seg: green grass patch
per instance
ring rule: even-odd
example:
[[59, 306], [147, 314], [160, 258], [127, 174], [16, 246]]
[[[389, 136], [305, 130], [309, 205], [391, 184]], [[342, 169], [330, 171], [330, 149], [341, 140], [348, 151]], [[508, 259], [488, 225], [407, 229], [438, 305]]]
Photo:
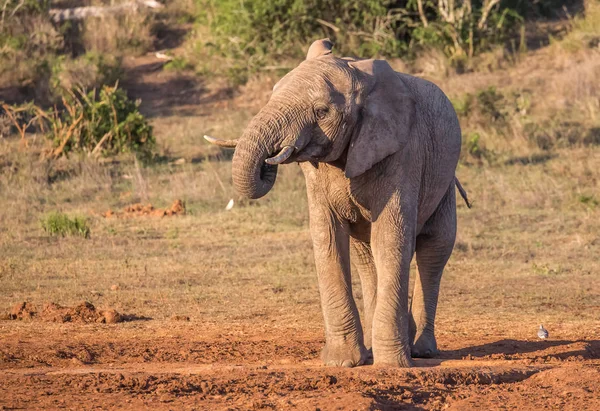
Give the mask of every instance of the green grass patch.
[[90, 234], [90, 229], [85, 218], [83, 217], [72, 217], [60, 212], [52, 212], [42, 218], [41, 223], [42, 229], [51, 236], [59, 236], [63, 237], [70, 236], [79, 236], [85, 238], [89, 238]]

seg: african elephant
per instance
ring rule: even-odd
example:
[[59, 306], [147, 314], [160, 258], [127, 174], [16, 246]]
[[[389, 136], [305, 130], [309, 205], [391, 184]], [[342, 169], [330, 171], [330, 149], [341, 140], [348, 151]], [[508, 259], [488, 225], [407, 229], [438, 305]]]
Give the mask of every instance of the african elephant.
[[[454, 246], [456, 227], [455, 173], [461, 146], [461, 130], [452, 104], [440, 89], [428, 81], [394, 71], [384, 60], [363, 60], [336, 57], [331, 53], [332, 43], [326, 39], [313, 42], [304, 61], [275, 84], [270, 100], [251, 121], [238, 140], [225, 141], [206, 136], [211, 143], [236, 149], [232, 161], [234, 186], [240, 195], [251, 198], [263, 197], [274, 186], [278, 164], [298, 162], [305, 176], [310, 217], [310, 229], [314, 250], [325, 329], [326, 343], [321, 356], [327, 365], [352, 366], [364, 364], [372, 355], [374, 363], [405, 367], [412, 366], [411, 357], [429, 357], [437, 352], [434, 325], [441, 275]], [[364, 305], [364, 325], [360, 322], [357, 307], [353, 298], [350, 277], [350, 256], [361, 279]], [[415, 252], [419, 275], [416, 280], [410, 310], [408, 306], [408, 293], [410, 264]]]

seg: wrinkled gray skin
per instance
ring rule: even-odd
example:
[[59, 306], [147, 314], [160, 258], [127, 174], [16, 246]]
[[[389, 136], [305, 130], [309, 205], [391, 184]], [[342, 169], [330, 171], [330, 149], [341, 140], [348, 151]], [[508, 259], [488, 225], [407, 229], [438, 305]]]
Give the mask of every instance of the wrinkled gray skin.
[[[331, 42], [321, 39], [311, 46], [306, 60], [277, 83], [269, 102], [251, 121], [238, 142], [233, 159], [233, 182], [238, 193], [249, 198], [259, 198], [268, 193], [275, 181], [277, 166], [264, 163], [286, 146], [294, 146], [293, 154], [284, 163], [299, 162], [306, 179], [312, 236], [326, 336], [322, 358], [327, 365], [354, 366], [366, 363], [372, 354], [374, 363], [403, 367], [412, 366], [411, 357], [430, 357], [437, 353], [434, 324], [441, 275], [453, 248], [456, 230], [455, 172], [461, 145], [461, 131], [454, 109], [442, 91], [431, 82], [393, 71], [385, 61], [342, 59], [331, 55]], [[362, 326], [352, 294], [350, 276], [350, 256], [360, 277], [364, 296], [364, 321]], [[408, 305], [409, 267], [414, 253], [419, 267], [410, 309]]]

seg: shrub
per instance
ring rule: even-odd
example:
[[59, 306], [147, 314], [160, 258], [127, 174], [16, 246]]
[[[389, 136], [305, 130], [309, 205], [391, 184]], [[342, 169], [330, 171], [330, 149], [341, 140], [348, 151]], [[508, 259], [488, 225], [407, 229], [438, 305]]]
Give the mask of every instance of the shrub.
[[208, 57], [220, 60], [214, 67], [199, 67], [205, 71], [225, 69], [229, 77], [244, 81], [247, 74], [276, 61], [281, 65], [281, 59], [298, 59], [304, 55], [308, 43], [318, 38], [329, 37], [336, 43], [338, 52], [347, 55], [365, 56], [382, 55], [397, 55], [406, 50], [407, 46], [398, 32], [407, 11], [393, 8], [394, 0], [348, 0], [344, 1], [324, 0], [258, 0], [241, 2], [237, 0], [197, 0], [200, 4], [199, 26], [196, 36], [191, 39], [192, 59], [204, 63]]
[[[193, 59], [204, 62], [208, 60], [206, 55], [228, 62], [225, 71], [242, 71], [251, 72], [269, 63], [287, 58], [302, 58], [308, 43], [318, 38], [329, 37], [337, 44], [337, 53], [362, 57], [382, 56], [387, 57], [405, 57], [423, 46], [439, 48], [455, 60], [472, 56], [476, 52], [487, 48], [492, 44], [504, 41], [508, 35], [514, 32], [522, 20], [516, 12], [495, 0], [467, 0], [452, 2], [440, 2], [429, 0], [369, 0], [365, 1], [353, 0], [336, 1], [330, 0], [258, 0], [241, 2], [237, 0], [197, 0], [201, 6], [198, 21], [202, 27], [209, 26], [209, 34], [200, 28], [191, 48], [198, 54]], [[224, 66], [219, 62], [215, 70]]]
[[112, 155], [128, 151], [137, 153], [143, 158], [149, 158], [152, 154], [155, 144], [152, 128], [138, 109], [140, 103], [129, 100], [125, 92], [115, 83], [115, 87], [103, 86], [98, 93], [94, 90], [86, 93], [81, 89], [72, 92], [69, 98], [62, 99], [66, 109], [58, 113], [54, 112], [44, 117], [49, 121], [51, 129], [47, 136], [54, 148], [51, 152], [52, 157], [56, 157], [74, 151], [81, 151], [94, 154]]
[[152, 158], [155, 142], [152, 127], [139, 111], [139, 102], [128, 99], [127, 94], [116, 85], [112, 87], [104, 86], [99, 91], [93, 90], [86, 93], [81, 87], [68, 92], [68, 96], [62, 99], [63, 109], [56, 108], [47, 111], [32, 103], [21, 106], [2, 105], [5, 111], [21, 134], [21, 138], [25, 139], [25, 133], [30, 125], [37, 124], [40, 130], [46, 131], [46, 136], [52, 145], [47, 155], [54, 158], [74, 152], [83, 152], [89, 155], [113, 155], [125, 152], [135, 152], [143, 161]]
[[52, 212], [41, 219], [41, 225], [43, 230], [51, 236], [59, 236], [63, 237], [68, 236], [79, 236], [85, 238], [89, 238], [90, 232], [90, 228], [88, 227], [86, 219], [82, 217], [75, 217], [71, 218], [66, 214], [58, 212]]
[[418, 43], [424, 45], [442, 48], [449, 57], [457, 64], [462, 64], [467, 57], [473, 57], [476, 52], [488, 49], [491, 45], [504, 42], [521, 24], [523, 18], [512, 8], [508, 7], [499, 0], [465, 0], [440, 2], [428, 0], [416, 0], [408, 3], [415, 3], [422, 24], [415, 27], [411, 37]]

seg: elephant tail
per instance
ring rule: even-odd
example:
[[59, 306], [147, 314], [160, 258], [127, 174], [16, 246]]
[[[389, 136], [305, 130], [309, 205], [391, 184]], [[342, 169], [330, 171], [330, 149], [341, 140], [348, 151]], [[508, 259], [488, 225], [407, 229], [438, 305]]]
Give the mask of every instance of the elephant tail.
[[456, 176], [455, 177], [455, 183], [461, 196], [469, 209], [472, 208], [472, 205], [469, 200], [468, 197], [467, 193]]

